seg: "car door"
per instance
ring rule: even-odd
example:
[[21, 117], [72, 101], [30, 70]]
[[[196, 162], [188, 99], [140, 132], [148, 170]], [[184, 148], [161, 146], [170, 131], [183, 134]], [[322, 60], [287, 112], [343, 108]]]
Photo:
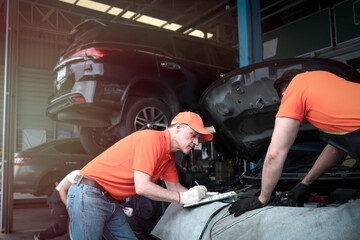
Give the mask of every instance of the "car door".
[[67, 173], [71, 172], [71, 171], [83, 168], [92, 158], [91, 155], [86, 152], [83, 148], [79, 140], [75, 140], [77, 141], [71, 141], [58, 145], [54, 147], [60, 154], [57, 158], [59, 163], [59, 166], [62, 166], [62, 171], [64, 171]]

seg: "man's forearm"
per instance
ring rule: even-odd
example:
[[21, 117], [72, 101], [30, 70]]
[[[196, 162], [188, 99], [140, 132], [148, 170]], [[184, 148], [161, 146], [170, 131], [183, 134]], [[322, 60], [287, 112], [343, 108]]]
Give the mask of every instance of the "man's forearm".
[[67, 191], [62, 190], [64, 191], [62, 191], [60, 188], [59, 193], [59, 195], [61, 200], [64, 204], [65, 205], [66, 205], [67, 197]]
[[70, 188], [71, 184], [71, 182], [67, 180], [63, 183], [63, 185], [59, 190], [59, 194], [62, 201], [66, 206], [67, 197], [69, 188]]
[[156, 184], [151, 182], [147, 182], [140, 187], [136, 187], [136, 193], [143, 196], [156, 201], [176, 202], [179, 202], [179, 195], [177, 191], [172, 191], [164, 188]]
[[280, 156], [278, 156], [274, 158], [269, 157], [265, 160], [263, 168], [262, 175], [261, 193], [259, 197], [259, 199], [262, 203], [267, 204], [276, 185], [281, 175], [282, 170], [284, 161]]
[[300, 125], [300, 121], [295, 119], [288, 118], [282, 117], [278, 118], [278, 116], [275, 121], [275, 126], [269, 148], [265, 158], [263, 169], [262, 180], [261, 193], [259, 199], [262, 203], [267, 204], [274, 189], [281, 175], [282, 169], [289, 150], [295, 139]]
[[317, 179], [323, 174], [330, 169], [339, 162], [339, 161], [344, 154], [344, 152], [336, 148], [329, 144], [323, 149], [323, 150], [319, 157], [318, 158], [309, 172], [305, 177], [302, 182], [307, 185], [311, 185], [313, 181]]
[[171, 182], [165, 181], [167, 189], [172, 191], [181, 192], [187, 191], [188, 189], [180, 184], [180, 182]]

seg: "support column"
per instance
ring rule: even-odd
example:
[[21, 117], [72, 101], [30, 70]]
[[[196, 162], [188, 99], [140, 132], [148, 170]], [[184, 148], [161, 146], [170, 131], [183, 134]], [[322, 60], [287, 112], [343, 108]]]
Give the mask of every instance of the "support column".
[[262, 48], [261, 27], [260, 4], [260, 0], [237, 0], [238, 20], [239, 49], [240, 68], [241, 67], [251, 64], [263, 61], [262, 60]]
[[[262, 53], [262, 40], [261, 25], [260, 4], [260, 0], [237, 0], [238, 20], [239, 49], [239, 54], [240, 68], [251, 64], [260, 62], [263, 60]], [[255, 163], [249, 162], [244, 160], [244, 172], [257, 166]]]
[[18, 16], [19, 0], [6, 0], [6, 29], [5, 52], [4, 77], [4, 90], [3, 119], [2, 160], [1, 197], [1, 218], [0, 220], [1, 232], [8, 233], [12, 232], [13, 222], [13, 160], [15, 149], [15, 143], [16, 139], [15, 135], [16, 127], [16, 97], [17, 75], [18, 38]]

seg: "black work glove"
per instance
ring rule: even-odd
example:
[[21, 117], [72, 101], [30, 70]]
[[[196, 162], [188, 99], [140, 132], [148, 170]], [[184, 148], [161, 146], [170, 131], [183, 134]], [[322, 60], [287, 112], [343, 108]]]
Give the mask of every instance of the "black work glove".
[[251, 197], [243, 199], [240, 199], [233, 203], [229, 208], [229, 213], [232, 214], [234, 213], [234, 217], [238, 217], [239, 216], [245, 212], [251, 210], [264, 207], [266, 205], [259, 201], [258, 196], [254, 196], [256, 197]]
[[284, 192], [282, 198], [287, 200], [289, 206], [296, 206], [296, 204], [298, 204], [302, 205], [305, 201], [310, 189], [310, 187], [300, 182], [288, 192]]

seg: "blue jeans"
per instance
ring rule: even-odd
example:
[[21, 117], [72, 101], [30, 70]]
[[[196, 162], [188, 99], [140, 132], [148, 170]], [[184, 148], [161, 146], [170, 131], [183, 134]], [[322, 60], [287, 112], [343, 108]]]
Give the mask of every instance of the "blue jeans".
[[137, 239], [132, 231], [118, 202], [110, 199], [105, 194], [105, 193], [94, 187], [82, 184], [81, 182], [76, 184], [72, 184], [68, 192], [67, 203], [67, 209], [70, 218], [72, 230], [72, 236], [74, 240], [99, 240], [103, 237], [108, 240], [123, 239], [130, 239], [135, 240]]

